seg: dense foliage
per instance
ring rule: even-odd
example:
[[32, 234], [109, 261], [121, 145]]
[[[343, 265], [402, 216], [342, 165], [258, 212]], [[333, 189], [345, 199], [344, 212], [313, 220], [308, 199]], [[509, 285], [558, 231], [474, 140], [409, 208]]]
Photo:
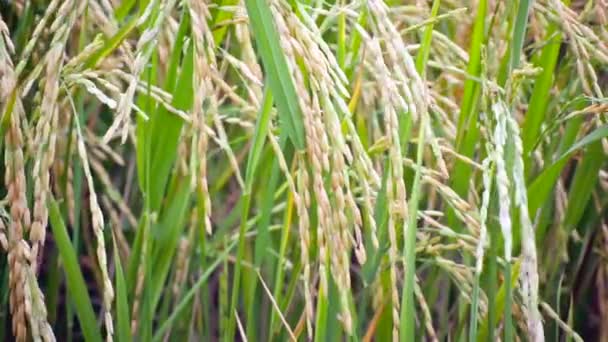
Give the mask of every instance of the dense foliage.
[[392, 341], [608, 340], [608, 158], [608, 97], [608, 7], [605, 0], [413, 0], [319, 1], [297, 0], [18, 0], [0, 2], [0, 147], [2, 176], [0, 211], [0, 340], [85, 341], [236, 340]]

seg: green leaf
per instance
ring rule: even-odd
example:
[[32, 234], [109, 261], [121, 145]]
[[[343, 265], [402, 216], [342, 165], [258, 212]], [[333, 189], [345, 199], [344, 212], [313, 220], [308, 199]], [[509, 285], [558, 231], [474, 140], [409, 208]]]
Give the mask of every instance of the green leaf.
[[116, 337], [119, 342], [128, 342], [132, 340], [130, 325], [131, 320], [129, 313], [127, 288], [123, 272], [122, 263], [118, 252], [118, 248], [114, 234], [113, 233], [114, 256], [114, 260], [116, 269], [115, 274], [116, 304]]
[[226, 25], [226, 22], [233, 18], [234, 14], [233, 10], [226, 9], [238, 5], [239, 1], [237, 0], [221, 0], [218, 6], [213, 13], [213, 34], [214, 42], [216, 46], [220, 45], [226, 35], [229, 25]]
[[265, 92], [263, 105], [259, 112], [254, 135], [252, 142], [252, 147], [248, 159], [246, 170], [245, 187], [247, 192], [251, 192], [254, 181], [255, 171], [260, 159], [265, 142], [272, 110], [272, 103], [273, 99], [272, 94], [268, 88], [266, 88]]
[[175, 321], [191, 302], [200, 289], [215, 270], [219, 264], [225, 261], [229, 254], [236, 244], [236, 242], [232, 242], [224, 251], [217, 256], [213, 263], [212, 262], [200, 277], [192, 286], [177, 305], [171, 315], [163, 322], [161, 324], [154, 336], [153, 341], [156, 342], [161, 341], [164, 337], [164, 333], [172, 326]]
[[85, 69], [93, 68], [104, 58], [111, 54], [115, 50], [117, 49], [131, 32], [137, 27], [138, 16], [133, 16], [111, 37], [107, 38], [104, 43], [100, 50], [93, 54], [83, 62]]
[[66, 273], [66, 282], [68, 289], [68, 294], [72, 299], [81, 328], [86, 341], [99, 342], [103, 341], [93, 308], [82, 273], [79, 267], [78, 259], [72, 245], [65, 225], [62, 218], [58, 204], [51, 194], [48, 204], [51, 226], [57, 247], [59, 251], [61, 260]]
[[237, 308], [238, 299], [240, 294], [240, 275], [242, 267], [242, 262], [244, 257], [246, 244], [245, 236], [247, 224], [247, 218], [249, 213], [251, 200], [251, 193], [245, 193], [242, 195], [243, 205], [241, 215], [241, 220], [239, 228], [238, 243], [237, 255], [234, 268], [233, 283], [231, 294], [230, 309], [228, 314], [229, 316], [227, 328], [224, 334], [224, 341], [230, 341], [234, 339], [235, 319], [235, 315]]
[[[419, 127], [416, 156], [416, 169], [408, 208], [409, 214], [404, 239], [405, 263], [404, 285], [402, 297], [401, 317], [400, 326], [400, 338], [402, 342], [411, 341], [415, 340], [415, 309], [414, 294], [416, 282], [416, 236], [418, 216], [418, 209], [421, 192], [420, 188], [421, 178], [422, 159], [425, 146], [425, 134], [427, 122], [429, 114], [424, 112], [419, 123]], [[422, 44], [416, 60], [416, 68], [418, 73], [425, 79], [425, 73], [430, 47], [434, 24], [431, 24], [426, 27]], [[434, 0], [431, 15], [431, 19], [436, 18], [441, 0]]]
[[[477, 125], [476, 110], [479, 100], [480, 92], [480, 86], [476, 80], [468, 77], [465, 81], [463, 97], [461, 103], [457, 129], [457, 134], [455, 147], [459, 154], [463, 155], [469, 158], [473, 156], [479, 135], [479, 129]], [[481, 0], [478, 4], [476, 17], [469, 52], [469, 60], [467, 68], [467, 74], [476, 77], [480, 75], [481, 59], [481, 52], [485, 35], [486, 26], [487, 0]], [[464, 196], [469, 189], [469, 182], [472, 172], [471, 165], [457, 158], [454, 165], [451, 180], [452, 189], [459, 195]], [[448, 209], [448, 224], [455, 227], [458, 232], [459, 223], [454, 213], [453, 209]]]
[[[151, 120], [152, 128], [149, 135], [152, 136], [150, 156], [151, 160], [150, 173], [150, 208], [152, 212], [157, 211], [160, 207], [171, 170], [176, 158], [180, 135], [184, 122], [182, 118], [170, 113], [163, 107], [159, 107], [158, 112]], [[177, 109], [189, 111], [192, 106], [194, 93], [193, 82], [193, 45], [190, 43], [181, 68], [181, 72], [174, 89], [172, 105]]]
[[[597, 140], [590, 144], [582, 160], [577, 166], [568, 194], [568, 204], [564, 218], [564, 224], [567, 231], [574, 229], [581, 218], [597, 182], [600, 169], [606, 160], [601, 141]], [[608, 136], [608, 126], [604, 126], [606, 133]], [[598, 131], [596, 129], [592, 134]]]
[[[494, 310], [492, 313], [496, 319], [498, 322], [505, 310], [505, 305], [508, 295], [508, 287], [513, 288], [516, 286], [519, 276], [520, 266], [520, 262], [518, 261], [512, 266], [511, 273], [511, 282], [504, 282], [501, 286], [496, 295]], [[480, 326], [479, 332], [477, 336], [477, 342], [484, 342], [489, 340], [488, 338], [489, 330], [494, 328], [490, 327], [489, 312], [485, 317]]]
[[298, 102], [298, 96], [292, 79], [288, 67], [286, 58], [282, 50], [279, 37], [268, 3], [264, 0], [246, 0], [245, 2], [249, 16], [251, 26], [257, 45], [257, 51], [261, 58], [266, 72], [266, 76], [276, 104], [281, 122], [281, 127], [286, 130], [294, 145], [299, 150], [304, 149], [305, 145], [305, 140], [301, 109]]
[[186, 218], [189, 217], [186, 212], [190, 203], [191, 191], [189, 177], [182, 178], [178, 176], [172, 196], [168, 196], [169, 199], [167, 208], [163, 212], [160, 222], [154, 226], [153, 233], [155, 236], [155, 246], [153, 254], [153, 271], [151, 276], [152, 282], [148, 285], [151, 289], [151, 304], [154, 311], [158, 304], [164, 288], [166, 280], [170, 270], [172, 261], [178, 246], [180, 236], [184, 229], [186, 222]]
[[370, 252], [366, 262], [363, 266], [361, 274], [364, 284], [367, 286], [373, 282], [378, 272], [382, 260], [386, 255], [389, 249], [389, 245], [387, 229], [388, 212], [387, 193], [387, 180], [389, 175], [390, 165], [390, 161], [386, 160], [384, 170], [382, 177], [380, 190], [378, 193], [376, 203], [374, 210], [374, 219], [377, 224], [378, 249], [374, 249], [371, 241], [371, 237], [367, 239], [366, 250]]
[[546, 34], [549, 39], [542, 51], [538, 65], [543, 68], [542, 72], [536, 77], [533, 90], [527, 112], [524, 118], [521, 134], [524, 152], [523, 158], [527, 164], [530, 160], [530, 152], [540, 132], [541, 125], [546, 115], [547, 106], [550, 98], [549, 92], [553, 83], [553, 76], [561, 43], [561, 34], [557, 34], [557, 24], [551, 23]]
[[124, 19], [128, 14], [130, 10], [135, 6], [136, 0], [125, 0], [121, 1], [119, 6], [115, 9], [114, 14], [115, 16], [119, 21]]
[[588, 145], [598, 141], [603, 138], [608, 136], [608, 125], [604, 125], [599, 127], [573, 145], [552, 164], [548, 167], [544, 169], [542, 173], [538, 176], [536, 178], [528, 188], [529, 210], [531, 217], [534, 217], [535, 213], [546, 200], [558, 178], [563, 168], [573, 153]]

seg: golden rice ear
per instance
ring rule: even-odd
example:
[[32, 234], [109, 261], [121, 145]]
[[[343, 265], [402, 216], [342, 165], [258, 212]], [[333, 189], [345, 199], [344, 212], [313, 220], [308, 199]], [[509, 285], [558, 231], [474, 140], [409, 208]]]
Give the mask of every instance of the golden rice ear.
[[[209, 11], [205, 3], [200, 1], [189, 1], [189, 11], [192, 22], [191, 26], [194, 40], [194, 83], [199, 85], [195, 91], [192, 116], [193, 120], [192, 145], [196, 152], [192, 154], [193, 158], [190, 162], [192, 170], [196, 177], [192, 177], [192, 185], [199, 193], [203, 202], [204, 214], [204, 226], [207, 233], [211, 234], [213, 229], [211, 221], [212, 209], [207, 177], [207, 160], [208, 148], [207, 117], [203, 110], [203, 103], [205, 99], [215, 97], [215, 90], [210, 79], [210, 73], [215, 72], [215, 56], [206, 52], [213, 52], [215, 47], [211, 31], [207, 24], [207, 20], [210, 16]], [[216, 100], [211, 103], [215, 106]], [[210, 110], [215, 112], [216, 108]]]
[[[2, 78], [0, 93], [8, 97], [14, 96], [15, 100], [4, 139], [5, 147], [5, 185], [7, 189], [7, 198], [9, 205], [8, 228], [3, 221], [3, 227], [7, 228], [3, 235], [8, 251], [7, 257], [9, 274], [9, 302], [12, 324], [12, 332], [16, 341], [26, 341], [28, 334], [28, 319], [31, 319], [32, 307], [32, 302], [28, 284], [27, 273], [29, 266], [29, 246], [24, 239], [24, 223], [29, 225], [30, 215], [26, 194], [26, 182], [23, 152], [23, 139], [20, 122], [22, 118], [22, 104], [15, 91], [17, 79], [9, 52], [2, 41], [0, 45], [0, 74]], [[0, 29], [7, 27], [0, 17]], [[8, 104], [3, 103], [2, 112], [8, 110]], [[4, 32], [0, 39], [5, 40]]]
[[102, 281], [102, 291], [104, 314], [104, 322], [106, 329], [106, 337], [111, 340], [113, 333], [113, 323], [111, 315], [112, 304], [114, 297], [114, 290], [112, 282], [109, 275], [108, 268], [107, 255], [103, 230], [104, 230], [104, 219], [95, 189], [88, 156], [85, 145], [80, 124], [77, 119], [74, 126], [76, 126], [77, 138], [76, 144], [77, 148], [77, 153], [82, 163], [84, 174], [89, 191], [89, 206], [91, 213], [91, 223], [96, 242], [95, 253], [101, 273]]

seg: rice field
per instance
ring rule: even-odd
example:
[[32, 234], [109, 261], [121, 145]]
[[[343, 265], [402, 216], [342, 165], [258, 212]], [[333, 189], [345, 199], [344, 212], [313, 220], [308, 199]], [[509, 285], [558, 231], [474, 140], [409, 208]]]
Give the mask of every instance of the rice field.
[[608, 341], [608, 60], [608, 2], [604, 0], [326, 0], [0, 0], [0, 248], [0, 340], [5, 341], [539, 341]]

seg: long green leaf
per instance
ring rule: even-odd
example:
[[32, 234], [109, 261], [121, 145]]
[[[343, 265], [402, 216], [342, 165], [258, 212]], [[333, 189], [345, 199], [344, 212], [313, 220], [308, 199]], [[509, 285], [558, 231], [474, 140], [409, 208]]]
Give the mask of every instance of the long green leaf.
[[[496, 320], [496, 322], [500, 320], [500, 318], [504, 312], [506, 303], [507, 303], [508, 291], [507, 287], [514, 287], [516, 284], [519, 277], [520, 267], [520, 262], [518, 261], [512, 266], [511, 273], [511, 278], [510, 282], [503, 282], [496, 296], [494, 310], [492, 313]], [[488, 313], [480, 326], [479, 332], [477, 336], [477, 341], [481, 342], [490, 341], [489, 336], [489, 331], [494, 328], [490, 326], [491, 322], [490, 323], [489, 317], [490, 313]]]
[[103, 341], [93, 308], [90, 297], [88, 293], [84, 278], [80, 269], [77, 256], [73, 249], [67, 230], [62, 218], [58, 203], [51, 195], [48, 203], [51, 226], [63, 266], [65, 270], [67, 279], [68, 294], [73, 300], [79, 322], [86, 341], [99, 342]]
[[[597, 182], [600, 169], [606, 161], [606, 157], [602, 146], [602, 142], [598, 140], [589, 145], [583, 159], [577, 167], [573, 179], [568, 196], [568, 205], [564, 219], [564, 224], [567, 231], [574, 229], [581, 218], [593, 191], [593, 189]], [[605, 130], [608, 136], [608, 126], [604, 126]]]
[[538, 176], [536, 178], [528, 188], [529, 210], [531, 216], [535, 215], [537, 210], [544, 202], [550, 193], [562, 170], [573, 153], [588, 145], [598, 141], [603, 138], [608, 136], [608, 125], [603, 125], [592, 132], [580, 140], [572, 146], [564, 153], [552, 164], [548, 167]]
[[251, 192], [254, 181], [255, 171], [260, 159], [268, 131], [268, 128], [271, 116], [273, 96], [269, 89], [266, 87], [263, 105], [259, 112], [252, 144], [251, 150], [249, 154], [246, 170], [245, 185], [247, 192]]
[[116, 301], [116, 337], [119, 342], [127, 342], [132, 340], [130, 325], [131, 320], [129, 313], [127, 287], [123, 272], [122, 263], [119, 255], [115, 237], [113, 236], [114, 254], [115, 268], [116, 266], [115, 277]]
[[249, 16], [251, 26], [257, 45], [257, 50], [261, 58], [264, 67], [266, 71], [266, 77], [273, 95], [278, 110], [281, 123], [281, 128], [287, 130], [288, 134], [296, 148], [300, 150], [304, 148], [305, 142], [302, 114], [294, 84], [289, 71], [286, 58], [282, 50], [279, 37], [268, 3], [264, 0], [246, 0], [245, 2]]
[[[184, 123], [183, 119], [170, 113], [163, 107], [159, 107], [159, 111], [155, 117], [151, 118], [152, 129], [150, 133], [151, 137], [153, 137], [150, 154], [151, 158], [150, 178], [151, 182], [150, 197], [152, 212], [160, 208], [165, 189], [171, 170], [176, 158], [181, 130]], [[180, 89], [175, 91], [172, 104], [175, 108], [186, 111], [191, 109], [193, 101], [193, 47], [190, 43], [187, 52], [184, 57], [180, 75], [174, 90]]]
[[200, 289], [206, 283], [208, 279], [218, 266], [221, 263], [225, 261], [229, 254], [236, 244], [236, 242], [232, 242], [222, 253], [221, 252], [209, 266], [196, 282], [192, 286], [177, 305], [173, 312], [160, 326], [156, 332], [152, 341], [157, 342], [162, 340], [166, 331], [171, 327], [179, 316], [187, 307], [194, 298], [194, 297]]
[[[475, 79], [467, 78], [465, 82], [463, 97], [461, 103], [457, 129], [456, 146], [458, 153], [472, 158], [479, 135], [479, 130], [477, 124], [477, 119], [474, 115], [479, 101], [480, 91], [480, 86]], [[481, 57], [481, 53], [486, 27], [487, 0], [480, 0], [477, 6], [477, 12], [469, 52], [469, 59], [467, 69], [467, 74], [476, 77], [480, 75]], [[461, 196], [465, 195], [469, 188], [469, 180], [472, 172], [470, 164], [457, 159], [453, 168], [451, 184], [455, 192]], [[452, 209], [448, 209], [448, 224], [458, 227], [458, 221]]]
[[561, 34], [557, 32], [557, 23], [550, 23], [546, 34], [549, 39], [544, 47], [540, 56], [538, 65], [543, 68], [542, 72], [536, 77], [533, 90], [527, 112], [524, 119], [521, 135], [524, 151], [524, 161], [529, 164], [530, 158], [530, 152], [540, 132], [541, 125], [546, 115], [546, 111], [549, 100], [549, 92], [553, 83], [553, 76], [561, 43]]
[[237, 254], [236, 262], [234, 267], [233, 284], [232, 288], [228, 323], [226, 330], [224, 333], [223, 340], [227, 342], [232, 340], [236, 337], [234, 335], [235, 327], [235, 313], [237, 309], [238, 299], [240, 295], [240, 275], [242, 267], [242, 263], [245, 252], [245, 246], [246, 242], [245, 237], [247, 222], [247, 218], [249, 214], [251, 199], [251, 193], [246, 193], [242, 195], [243, 203], [241, 219], [239, 229]]
[[[420, 188], [422, 161], [425, 144], [425, 134], [428, 117], [428, 113], [423, 113], [420, 122], [417, 145], [417, 152], [416, 169], [409, 204], [409, 214], [404, 239], [405, 261], [405, 266], [404, 285], [402, 297], [400, 329], [400, 337], [402, 342], [409, 341], [413, 341], [415, 337], [415, 305], [414, 301], [416, 261], [416, 245], [417, 217], [420, 195]], [[426, 65], [429, 55], [433, 29], [434, 25], [431, 24], [426, 27], [420, 50], [416, 59], [416, 67], [417, 71], [424, 80], [426, 71]], [[441, 0], [434, 0], [431, 15], [431, 20], [437, 16]]]

